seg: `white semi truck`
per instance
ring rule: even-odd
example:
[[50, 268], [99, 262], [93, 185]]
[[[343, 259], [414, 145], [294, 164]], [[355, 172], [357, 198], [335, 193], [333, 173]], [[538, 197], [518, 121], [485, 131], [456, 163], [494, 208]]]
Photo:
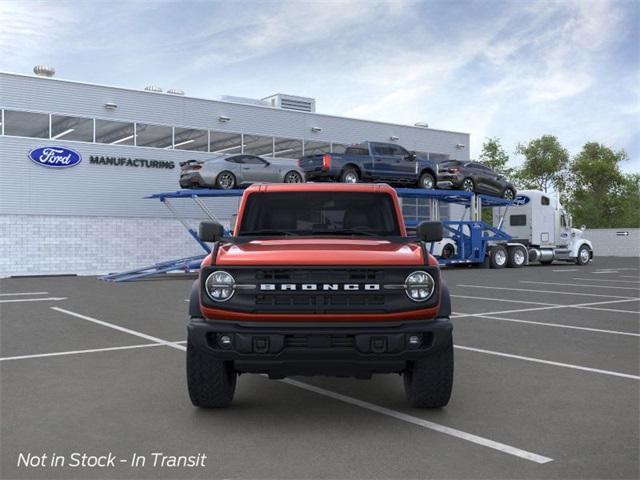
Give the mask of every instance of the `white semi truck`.
[[564, 209], [557, 198], [537, 190], [519, 191], [512, 205], [493, 209], [493, 225], [508, 234], [513, 239], [507, 244], [512, 245], [520, 244], [525, 246], [528, 251], [528, 261], [549, 264], [555, 261], [575, 262], [579, 265], [585, 265], [593, 259], [593, 248], [591, 242], [583, 237], [584, 225], [579, 229], [572, 227], [572, 218]]

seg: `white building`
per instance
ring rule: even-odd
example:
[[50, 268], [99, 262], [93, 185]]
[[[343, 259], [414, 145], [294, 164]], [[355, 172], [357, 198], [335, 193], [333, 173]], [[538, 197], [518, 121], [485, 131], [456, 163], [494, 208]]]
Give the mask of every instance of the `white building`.
[[[178, 190], [179, 162], [190, 159], [206, 159], [216, 152], [241, 152], [278, 157], [297, 158], [305, 154], [342, 151], [346, 145], [364, 140], [396, 142], [408, 149], [427, 153], [434, 159], [452, 158], [469, 160], [469, 134], [339, 117], [315, 113], [315, 99], [278, 94], [259, 100], [230, 97], [214, 100], [187, 97], [178, 91], [135, 90], [34, 76], [0, 73], [0, 276], [58, 274], [92, 274], [119, 271], [178, 257], [199, 254], [201, 249], [160, 202], [143, 198], [153, 193]], [[72, 150], [82, 158], [73, 168], [47, 168], [29, 160], [29, 151], [48, 147], [61, 147]], [[219, 218], [226, 221], [235, 210], [237, 199], [227, 199], [207, 203]], [[201, 215], [201, 211], [186, 207], [180, 211], [196, 224]]]

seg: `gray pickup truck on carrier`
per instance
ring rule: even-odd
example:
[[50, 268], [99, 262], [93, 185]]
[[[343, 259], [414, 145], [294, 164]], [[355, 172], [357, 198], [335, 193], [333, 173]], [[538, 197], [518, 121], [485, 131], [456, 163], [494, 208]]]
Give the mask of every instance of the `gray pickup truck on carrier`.
[[299, 167], [304, 171], [307, 181], [339, 181], [345, 183], [374, 182], [383, 182], [396, 185], [411, 186], [428, 189], [436, 188], [438, 169], [437, 163], [429, 159], [425, 155], [409, 151], [399, 145], [389, 143], [369, 142], [348, 146], [343, 154], [331, 153], [319, 154], [302, 157], [299, 161]]

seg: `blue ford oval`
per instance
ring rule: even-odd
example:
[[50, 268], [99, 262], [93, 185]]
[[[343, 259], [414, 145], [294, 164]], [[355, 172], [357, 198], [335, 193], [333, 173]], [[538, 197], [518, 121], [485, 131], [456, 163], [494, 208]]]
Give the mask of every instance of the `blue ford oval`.
[[29, 159], [35, 163], [42, 166], [52, 168], [67, 168], [72, 167], [78, 164], [82, 161], [81, 155], [77, 152], [68, 148], [55, 146], [51, 147], [41, 147], [31, 150], [28, 154]]

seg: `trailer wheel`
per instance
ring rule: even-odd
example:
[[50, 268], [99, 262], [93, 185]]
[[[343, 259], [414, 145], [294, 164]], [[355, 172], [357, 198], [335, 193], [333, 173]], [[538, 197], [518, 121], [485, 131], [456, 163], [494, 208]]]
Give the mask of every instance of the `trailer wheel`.
[[507, 266], [510, 268], [518, 268], [522, 267], [526, 264], [527, 254], [524, 248], [517, 246], [512, 247], [508, 247], [508, 259]]
[[576, 259], [576, 264], [581, 265], [585, 265], [590, 262], [591, 257], [591, 253], [589, 247], [586, 245], [582, 245], [579, 250]]
[[497, 245], [492, 247], [491, 251], [490, 260], [490, 267], [495, 269], [504, 268], [507, 264], [508, 260], [508, 256], [507, 249], [501, 245]]

